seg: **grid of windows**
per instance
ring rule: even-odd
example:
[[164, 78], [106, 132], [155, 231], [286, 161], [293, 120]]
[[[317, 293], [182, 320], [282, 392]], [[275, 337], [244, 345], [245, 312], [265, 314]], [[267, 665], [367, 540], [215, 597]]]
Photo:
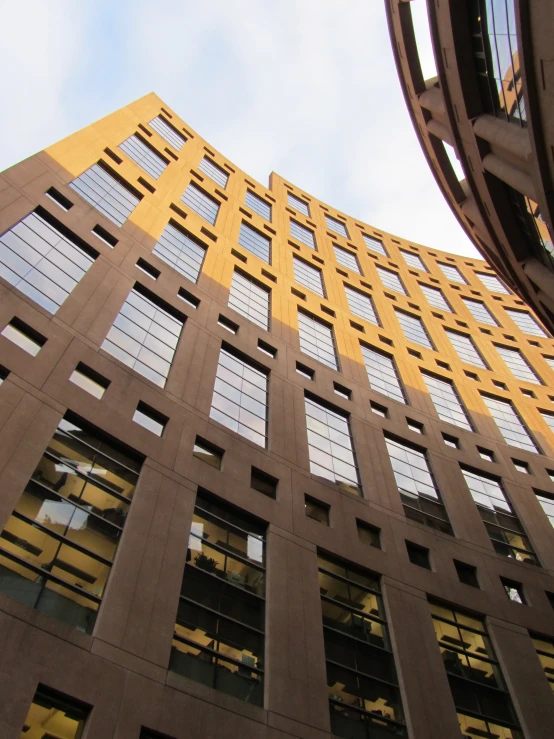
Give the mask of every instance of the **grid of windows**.
[[268, 379], [267, 373], [259, 369], [227, 348], [221, 347], [210, 413], [210, 417], [244, 437], [263, 447], [267, 445]]
[[165, 385], [184, 323], [184, 317], [179, 318], [171, 314], [164, 305], [151, 294], [146, 295], [135, 286], [122, 307], [101, 347], [119, 360], [161, 387]]
[[228, 305], [242, 315], [265, 330], [269, 330], [270, 290], [259, 283], [247, 274], [235, 269], [232, 280], [229, 297]]
[[474, 365], [488, 370], [488, 367], [473, 341], [471, 337], [445, 328], [446, 333], [458, 356], [462, 362]]
[[214, 225], [216, 221], [219, 212], [220, 204], [217, 200], [201, 189], [192, 182], [190, 182], [181, 198], [181, 202], [189, 207], [202, 218], [212, 225]]
[[316, 245], [314, 232], [296, 221], [290, 218], [290, 233], [292, 237], [309, 247], [315, 250]]
[[168, 162], [149, 146], [144, 141], [140, 136], [134, 134], [119, 145], [119, 149], [122, 151], [141, 168], [154, 179], [158, 179], [168, 166]]
[[546, 411], [541, 410], [539, 411], [544, 421], [548, 426], [553, 434], [554, 434], [554, 414]]
[[340, 488], [352, 493], [361, 494], [361, 488], [348, 415], [337, 409], [333, 410], [312, 398], [305, 396], [305, 405], [310, 467], [311, 473], [334, 483]]
[[422, 372], [425, 383], [438, 415], [441, 420], [454, 424], [469, 431], [473, 430], [472, 425], [453, 383], [430, 374]]
[[452, 312], [451, 307], [444, 296], [442, 290], [420, 283], [420, 287], [425, 297], [430, 305], [447, 312]]
[[346, 238], [350, 238], [345, 224], [338, 220], [326, 214], [325, 218], [327, 226], [333, 232], [345, 237]]
[[429, 603], [430, 610], [437, 639], [458, 716], [461, 732], [464, 737], [477, 737], [505, 739], [524, 739], [510, 696], [506, 688], [498, 661], [488, 635], [484, 619], [452, 608], [443, 604]]
[[464, 297], [462, 297], [463, 302], [475, 320], [481, 323], [496, 326], [500, 325], [499, 324], [485, 304], [479, 301]]
[[171, 222], [166, 226], [152, 253], [167, 263], [174, 269], [196, 284], [207, 250], [204, 246], [196, 242], [189, 236], [178, 229]]
[[407, 400], [402, 386], [397, 368], [393, 357], [371, 348], [361, 343], [361, 349], [367, 373], [370, 386], [372, 389], [397, 401], [406, 404]]
[[467, 284], [466, 280], [457, 267], [438, 262], [437, 264], [445, 276], [449, 281], [458, 283], [463, 284]]
[[435, 348], [428, 334], [424, 324], [420, 318], [396, 309], [396, 315], [398, 320], [407, 340], [411, 341], [426, 347], [432, 350], [436, 349]]
[[496, 350], [514, 376], [518, 379], [529, 383], [542, 384], [524, 356], [519, 350], [500, 345], [495, 344]]
[[89, 248], [85, 251], [83, 247], [61, 232], [38, 213], [32, 212], [0, 237], [0, 276], [51, 313], [55, 313], [94, 262], [97, 253]]
[[248, 188], [245, 195], [245, 205], [255, 212], [270, 223], [272, 219], [272, 208], [271, 204], [250, 190]]
[[509, 290], [505, 287], [501, 281], [494, 275], [483, 273], [476, 272], [475, 274], [480, 280], [486, 289], [490, 292], [510, 294]]
[[289, 192], [287, 195], [288, 201], [288, 205], [304, 215], [310, 217], [309, 205], [305, 201], [300, 199]]
[[227, 185], [229, 177], [228, 173], [205, 155], [198, 166], [198, 170], [201, 171], [221, 187], [225, 189]]
[[268, 264], [271, 264], [271, 239], [265, 236], [261, 233], [244, 222], [242, 222], [239, 234], [238, 244]]
[[392, 271], [378, 266], [375, 267], [384, 287], [407, 296], [408, 294], [398, 273]]
[[505, 308], [506, 313], [523, 333], [536, 336], [547, 337], [546, 333], [532, 315], [525, 311], [516, 310], [516, 309]]
[[333, 245], [336, 261], [348, 269], [362, 275], [360, 268], [357, 257], [355, 254], [339, 246]]
[[554, 640], [542, 636], [534, 635], [536, 636], [531, 635], [532, 641], [548, 681], [553, 692], [554, 692]]
[[426, 272], [428, 271], [425, 265], [419, 256], [411, 252], [400, 250], [400, 252], [404, 260], [408, 266], [418, 270]]
[[447, 513], [441, 498], [425, 453], [390, 437], [385, 436], [386, 443], [397, 486], [399, 490], [406, 517], [447, 534], [453, 534]]
[[378, 576], [357, 569], [348, 564], [318, 556], [319, 575], [331, 727], [333, 735], [347, 739], [366, 739], [407, 736], [394, 660]]
[[150, 121], [148, 124], [178, 152], [186, 142], [186, 137], [176, 130], [162, 115], [159, 115]]
[[118, 226], [122, 226], [138, 204], [141, 198], [127, 186], [120, 183], [102, 164], [96, 163], [68, 185], [70, 187], [106, 217]]
[[371, 296], [360, 291], [345, 284], [344, 286], [345, 292], [350, 310], [353, 314], [358, 316], [378, 326], [380, 325], [376, 310]]
[[495, 550], [498, 554], [532, 564], [539, 564], [532, 546], [518, 517], [506, 497], [500, 481], [485, 476], [476, 472], [462, 468], [463, 474], [468, 487], [480, 513]]
[[304, 312], [299, 310], [298, 314], [299, 334], [300, 348], [302, 352], [314, 358], [335, 370], [339, 369], [335, 346], [333, 331], [332, 327], [322, 322], [313, 316]]
[[293, 256], [294, 277], [296, 282], [304, 286], [324, 298], [325, 294], [322, 271], [299, 258], [295, 256]]
[[31, 477], [0, 537], [0, 592], [25, 603], [86, 633], [91, 633], [127, 515], [141, 466], [139, 462], [94, 429], [72, 418], [62, 420]]
[[174, 672], [226, 693], [251, 704], [263, 706], [263, 673], [265, 638], [265, 527], [241, 512], [199, 491], [193, 515], [175, 625], [169, 669]]
[[374, 252], [384, 256], [388, 258], [388, 254], [383, 244], [380, 240], [362, 233], [363, 240], [367, 248]]
[[528, 431], [511, 402], [506, 400], [485, 395], [481, 395], [491, 415], [495, 421], [506, 443], [506, 444], [531, 452], [537, 453], [538, 450]]
[[543, 510], [547, 516], [552, 526], [554, 527], [554, 496], [550, 496], [543, 492], [539, 492], [535, 491], [535, 495]]

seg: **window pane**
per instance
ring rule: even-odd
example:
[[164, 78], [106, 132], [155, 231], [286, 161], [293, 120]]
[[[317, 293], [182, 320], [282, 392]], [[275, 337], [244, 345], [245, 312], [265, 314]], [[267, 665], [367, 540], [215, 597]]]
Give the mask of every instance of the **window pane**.
[[198, 166], [198, 170], [202, 171], [205, 174], [217, 184], [223, 188], [226, 188], [229, 176], [227, 172], [220, 167], [207, 157], [205, 155], [204, 157]]
[[168, 264], [174, 269], [186, 277], [194, 283], [198, 281], [199, 274], [202, 268], [207, 249], [192, 239], [186, 234], [169, 223], [164, 230], [154, 248], [153, 253]]
[[247, 206], [267, 221], [271, 222], [272, 218], [272, 206], [266, 201], [250, 190], [247, 190], [245, 197], [245, 205]]
[[118, 181], [105, 169], [98, 164], [94, 165], [68, 185], [116, 225], [121, 227], [140, 201], [139, 197]]
[[219, 211], [220, 203], [198, 187], [192, 182], [190, 182], [181, 198], [181, 202], [189, 207], [202, 218], [212, 225], [215, 224]]
[[400, 380], [397, 368], [393, 358], [389, 356], [368, 347], [362, 344], [361, 349], [368, 376], [369, 382], [372, 389], [402, 403], [406, 403], [406, 398]]
[[269, 313], [270, 291], [266, 288], [262, 286], [251, 277], [236, 270], [234, 270], [230, 292], [228, 305], [236, 311], [265, 330], [269, 330]]
[[122, 151], [148, 174], [154, 179], [158, 179], [165, 169], [168, 163], [157, 153], [149, 146], [147, 145], [139, 135], [135, 134], [119, 145], [119, 149]]
[[334, 341], [333, 329], [329, 326], [324, 324], [314, 317], [299, 311], [298, 316], [300, 349], [304, 353], [320, 361], [333, 369], [338, 370], [338, 361]]
[[322, 272], [317, 268], [309, 264], [303, 260], [293, 255], [293, 264], [295, 281], [321, 296], [321, 297], [325, 297]]
[[316, 247], [315, 236], [313, 231], [305, 227], [296, 221], [290, 218], [290, 233], [292, 237], [314, 250]]
[[430, 349], [435, 350], [434, 346], [421, 319], [415, 316], [396, 310], [396, 315], [407, 340], [417, 343]]
[[172, 145], [175, 150], [179, 151], [187, 140], [185, 136], [176, 130], [162, 115], [159, 115], [148, 123], [162, 138]]
[[271, 264], [271, 240], [242, 221], [238, 242], [240, 245], [268, 264]]
[[439, 417], [443, 420], [454, 424], [469, 431], [473, 430], [470, 420], [461, 402], [456, 389], [453, 384], [447, 381], [426, 373], [422, 373], [427, 388]]

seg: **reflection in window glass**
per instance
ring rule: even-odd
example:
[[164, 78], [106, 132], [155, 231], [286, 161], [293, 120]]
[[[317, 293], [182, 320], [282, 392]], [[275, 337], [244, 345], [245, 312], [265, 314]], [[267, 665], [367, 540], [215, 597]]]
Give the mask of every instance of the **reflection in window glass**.
[[161, 387], [165, 385], [185, 320], [174, 316], [162, 305], [140, 292], [134, 287], [121, 309], [101, 347], [119, 360]]
[[404, 390], [402, 386], [396, 364], [393, 357], [371, 348], [361, 343], [361, 349], [370, 385], [372, 389], [404, 404], [407, 402]]
[[309, 206], [308, 203], [295, 196], [289, 192], [287, 195], [288, 201], [288, 205], [309, 218], [310, 216]]
[[111, 170], [101, 163], [96, 163], [68, 185], [106, 217], [118, 226], [122, 226], [141, 200], [137, 193], [131, 190], [129, 185], [111, 175]]
[[400, 250], [403, 258], [407, 265], [418, 270], [427, 272], [427, 270], [423, 262], [419, 256], [411, 252]]
[[119, 145], [119, 149], [125, 153], [131, 159], [148, 174], [154, 179], [158, 179], [168, 166], [168, 162], [163, 158], [137, 134], [134, 134]]
[[462, 362], [475, 365], [487, 370], [488, 367], [476, 346], [471, 337], [445, 328], [446, 333], [458, 356]]
[[50, 739], [81, 739], [90, 708], [79, 702], [67, 697], [62, 694], [39, 685], [32, 702], [20, 735], [22, 737]]
[[545, 337], [548, 335], [546, 333], [531, 314], [527, 312], [513, 309], [505, 308], [505, 311], [523, 333], [530, 335]]
[[207, 249], [182, 230], [177, 228], [170, 222], [165, 228], [153, 250], [153, 254], [157, 256], [194, 283], [196, 283], [203, 264]]
[[484, 303], [465, 297], [461, 297], [464, 303], [476, 321], [489, 325], [498, 326], [498, 323], [488, 308]]
[[159, 115], [148, 123], [149, 125], [177, 151], [179, 151], [187, 140], [185, 136], [175, 129], [162, 115]]
[[345, 284], [344, 288], [350, 310], [353, 314], [358, 316], [380, 327], [380, 324], [372, 297], [363, 292]]
[[341, 247], [334, 245], [334, 251], [337, 262], [348, 269], [357, 273], [358, 274], [362, 274], [357, 257], [354, 253]]
[[338, 370], [338, 361], [335, 347], [333, 330], [332, 327], [320, 321], [316, 318], [299, 310], [298, 313], [299, 335], [300, 348], [302, 352], [312, 357], [325, 364], [333, 369]]
[[269, 316], [270, 290], [245, 273], [235, 269], [231, 284], [228, 305], [236, 311], [265, 330], [269, 330]]
[[506, 400], [481, 394], [483, 399], [492, 417], [495, 421], [505, 441], [509, 445], [514, 446], [530, 452], [538, 453], [539, 451], [522, 420], [511, 402]]
[[198, 166], [198, 170], [200, 170], [221, 187], [225, 189], [227, 185], [229, 174], [210, 159], [208, 157], [204, 156], [202, 160]]
[[312, 249], [316, 248], [315, 236], [313, 231], [305, 227], [301, 224], [290, 218], [290, 233], [293, 238], [299, 241]]
[[457, 267], [438, 262], [437, 264], [445, 276], [449, 281], [464, 284], [468, 283], [460, 272]]
[[426, 285], [420, 283], [420, 287], [429, 304], [446, 312], [452, 312], [451, 307], [444, 296], [443, 292], [439, 289]]
[[480, 280], [486, 289], [490, 292], [498, 293], [509, 294], [509, 291], [498, 278], [494, 275], [486, 273], [476, 273], [476, 275]]
[[435, 351], [435, 348], [428, 334], [425, 326], [423, 322], [419, 317], [397, 310], [395, 310], [397, 318], [407, 340], [421, 345]]
[[523, 354], [517, 349], [495, 344], [496, 350], [514, 376], [520, 380], [536, 384], [542, 384], [538, 377]]
[[212, 225], [215, 224], [219, 211], [220, 205], [219, 201], [212, 197], [207, 193], [192, 182], [190, 182], [180, 200], [202, 218]]
[[247, 190], [245, 197], [245, 205], [255, 212], [270, 223], [272, 219], [272, 206], [265, 200], [250, 190]]
[[60, 424], [0, 536], [0, 592], [87, 633], [91, 633], [126, 518], [142, 463], [95, 430], [64, 419]]
[[327, 226], [330, 230], [346, 238], [349, 238], [348, 232], [345, 224], [338, 220], [327, 215], [325, 215], [325, 218]]
[[553, 692], [554, 692], [554, 640], [543, 636], [535, 635], [531, 635], [532, 641], [548, 681]]
[[384, 287], [407, 296], [408, 294], [398, 273], [392, 271], [378, 266], [375, 267]]
[[448, 381], [427, 373], [422, 372], [424, 380], [438, 415], [441, 420], [454, 424], [469, 431], [473, 430], [470, 420], [464, 408], [454, 385]]
[[388, 254], [382, 242], [378, 239], [367, 235], [362, 233], [363, 240], [367, 248], [383, 256], [388, 257]]
[[271, 264], [271, 239], [265, 236], [242, 221], [239, 235], [238, 244], [268, 264]]
[[304, 286], [324, 298], [325, 296], [322, 271], [303, 260], [293, 255], [293, 261], [294, 277], [296, 282]]
[[180, 596], [169, 669], [182, 675], [256, 705], [263, 705], [263, 684], [265, 633], [265, 527], [241, 512], [199, 491], [193, 516]]

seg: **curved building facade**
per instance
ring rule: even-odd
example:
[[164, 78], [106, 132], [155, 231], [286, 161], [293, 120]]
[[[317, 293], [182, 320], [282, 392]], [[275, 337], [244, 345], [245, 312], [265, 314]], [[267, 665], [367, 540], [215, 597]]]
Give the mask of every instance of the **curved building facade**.
[[0, 194], [1, 331], [0, 657], [2, 738], [119, 739], [273, 739], [501, 737], [505, 739], [546, 739], [554, 722], [554, 341], [535, 314], [484, 262], [427, 249], [349, 217], [272, 173], [268, 188], [248, 176], [200, 137], [153, 93], [2, 173]]
[[[386, 6], [394, 53], [405, 98], [419, 139], [429, 164], [441, 189], [461, 224], [480, 252], [523, 299], [531, 305], [550, 330], [554, 330], [554, 89], [551, 41], [554, 30], [554, 17], [550, 3], [513, 0], [472, 0], [466, 3], [449, 2], [427, 3], [430, 31], [437, 71], [437, 77], [425, 80], [421, 69], [409, 0], [388, 0]], [[462, 180], [458, 177], [443, 143], [452, 146], [465, 175]]]

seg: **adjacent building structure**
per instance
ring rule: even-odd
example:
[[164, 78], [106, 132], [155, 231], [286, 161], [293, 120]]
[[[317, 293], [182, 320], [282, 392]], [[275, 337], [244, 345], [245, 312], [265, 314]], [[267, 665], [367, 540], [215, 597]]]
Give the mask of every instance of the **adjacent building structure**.
[[[410, 0], [387, 0], [386, 4], [394, 54], [404, 95], [419, 139], [429, 164], [442, 191], [460, 222], [480, 252], [523, 299], [531, 305], [550, 330], [554, 330], [554, 63], [552, 55], [552, 39], [554, 32], [554, 14], [549, 0], [472, 0], [460, 3], [453, 0], [437, 3], [415, 0], [426, 4], [437, 75], [429, 80], [423, 77], [413, 24]], [[458, 159], [464, 174], [461, 180], [451, 162], [453, 157]]]
[[242, 171], [189, 127], [169, 106], [152, 93], [6, 171], [0, 178], [0, 655], [2, 739], [211, 739], [450, 738], [547, 739], [554, 722], [554, 340], [537, 315], [496, 274], [489, 263], [431, 250], [340, 213], [274, 173], [267, 188]]

